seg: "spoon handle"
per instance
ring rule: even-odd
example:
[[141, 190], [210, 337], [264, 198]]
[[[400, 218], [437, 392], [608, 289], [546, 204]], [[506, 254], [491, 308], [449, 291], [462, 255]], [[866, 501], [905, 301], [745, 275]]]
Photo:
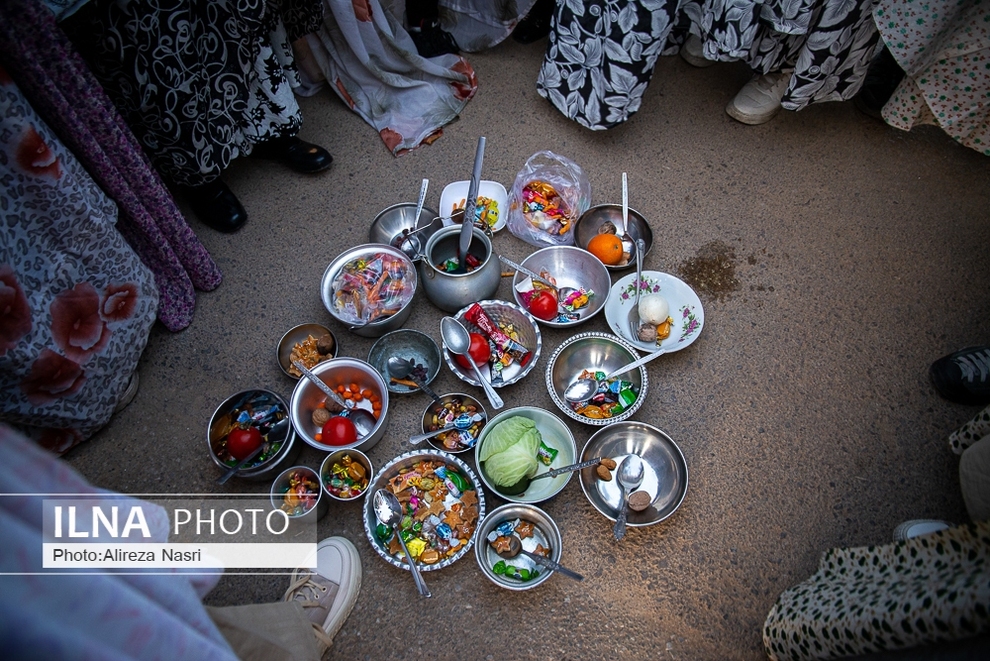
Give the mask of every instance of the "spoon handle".
[[414, 221], [414, 229], [419, 229], [419, 221], [425, 202], [425, 200], [429, 184], [429, 179], [423, 178], [416, 209]]
[[483, 375], [473, 358], [468, 353], [466, 355], [474, 370], [490, 403], [494, 409], [499, 409], [504, 406], [504, 402], [501, 397], [497, 394], [492, 386], [489, 382]]
[[622, 540], [626, 531], [626, 525], [628, 506], [628, 499], [627, 490], [623, 488], [619, 512], [614, 526], [613, 533], [616, 540]]
[[235, 466], [229, 468], [218, 481], [218, 485], [223, 485], [244, 466], [258, 456], [268, 444], [267, 443], [263, 443], [246, 457], [238, 462]]
[[622, 176], [622, 221], [623, 227], [622, 234], [626, 234], [628, 231], [628, 186], [627, 173], [623, 171]]
[[321, 379], [307, 368], [301, 361], [295, 360], [292, 364], [302, 372], [304, 376], [312, 382], [338, 405], [347, 409], [351, 408], [345, 400], [337, 393], [332, 389]]
[[442, 433], [456, 429], [456, 428], [453, 424], [439, 428], [434, 431], [410, 436], [408, 440], [410, 444], [418, 444], [425, 440], [426, 440]]
[[499, 259], [507, 266], [517, 271], [546, 286], [556, 289], [556, 286], [551, 283], [545, 278], [531, 270], [499, 254]]
[[636, 269], [635, 292], [635, 300], [634, 307], [630, 309], [629, 317], [631, 337], [633, 342], [638, 342], [638, 333], [641, 322], [639, 310], [641, 295], [642, 265], [643, 255], [645, 248], [645, 242], [641, 239], [636, 240]]
[[604, 380], [606, 381], [610, 379], [623, 374], [641, 366], [666, 353], [667, 349], [658, 349], [658, 350], [628, 364], [623, 366], [607, 375]]
[[526, 550], [522, 549], [522, 553], [533, 560], [537, 563], [551, 570], [562, 574], [577, 581], [583, 581], [584, 577], [580, 574], [561, 565], [557, 562]]
[[410, 375], [410, 377], [419, 387], [422, 391], [432, 399], [434, 403], [438, 404], [442, 404], [442, 401], [438, 394], [433, 390], [424, 382], [420, 379]]
[[532, 481], [543, 478], [553, 477], [563, 473], [580, 470], [587, 467], [596, 466], [601, 463], [601, 457], [596, 457], [596, 458], [578, 463], [557, 468], [535, 476], [530, 480]]
[[406, 556], [406, 560], [409, 565], [417, 590], [421, 596], [428, 598], [432, 596], [430, 591], [420, 573], [415, 561], [410, 554], [407, 548], [406, 544], [401, 535], [397, 524], [393, 524], [393, 529]]

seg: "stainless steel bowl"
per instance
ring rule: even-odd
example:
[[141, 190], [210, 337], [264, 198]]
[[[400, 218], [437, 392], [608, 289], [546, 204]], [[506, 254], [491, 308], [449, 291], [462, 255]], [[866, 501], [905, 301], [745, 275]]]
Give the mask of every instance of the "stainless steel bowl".
[[333, 468], [335, 464], [340, 464], [346, 455], [353, 462], [361, 463], [366, 472], [366, 477], [369, 485], [374, 473], [372, 463], [366, 454], [356, 449], [348, 450], [338, 450], [327, 455], [320, 468], [320, 482], [325, 495], [338, 501], [348, 502], [360, 499], [367, 493], [367, 487], [357, 495], [346, 497], [335, 494], [330, 488], [330, 482], [333, 477]]
[[[411, 232], [417, 225], [415, 217], [416, 203], [398, 203], [384, 209], [376, 217], [372, 223], [369, 232], [369, 239], [371, 243], [376, 243], [390, 245], [407, 230]], [[423, 229], [415, 235], [421, 247], [425, 248], [428, 239], [438, 230], [443, 227], [443, 220], [435, 210], [424, 206], [419, 217], [419, 223]]]
[[[499, 300], [483, 300], [478, 302], [488, 315], [496, 324], [503, 323], [512, 325], [519, 335], [518, 341], [532, 353], [526, 365], [522, 366], [515, 362], [503, 371], [503, 380], [492, 384], [496, 389], [514, 384], [527, 375], [535, 366], [539, 359], [542, 348], [542, 336], [536, 319], [516, 304]], [[444, 360], [448, 367], [457, 377], [471, 385], [481, 387], [474, 371], [463, 367], [458, 363], [445, 344], [443, 350]], [[459, 311], [455, 316], [469, 331], [484, 334], [476, 325], [466, 320], [465, 315], [470, 305]], [[485, 365], [478, 365], [484, 375], [486, 369]]]
[[[333, 317], [357, 335], [365, 337], [379, 337], [402, 326], [410, 315], [418, 284], [418, 277], [415, 265], [402, 251], [385, 244], [365, 244], [350, 249], [341, 254], [330, 263], [324, 273], [321, 284], [321, 296], [323, 304]], [[347, 264], [360, 258], [371, 259], [383, 253], [397, 258], [402, 264], [402, 272], [398, 278], [405, 282], [412, 292], [399, 310], [386, 318], [366, 323], [356, 322], [341, 315], [335, 304], [334, 282], [341, 270]]]
[[[225, 471], [237, 463], [226, 451], [226, 439], [230, 426], [237, 412], [251, 406], [252, 411], [263, 406], [277, 405], [283, 416], [287, 416], [290, 408], [279, 395], [271, 391], [263, 389], [251, 389], [236, 393], [225, 400], [218, 406], [211, 418], [207, 428], [207, 449], [214, 463]], [[268, 480], [294, 461], [300, 449], [296, 433], [290, 420], [290, 426], [284, 441], [272, 452], [263, 454], [235, 473], [234, 477], [252, 481], [261, 481]], [[258, 427], [265, 434], [268, 427]]]
[[521, 554], [511, 559], [504, 559], [506, 563], [516, 567], [538, 572], [538, 576], [525, 582], [496, 574], [493, 569], [496, 563], [503, 559], [496, 552], [489, 542], [488, 537], [503, 522], [519, 519], [534, 524], [533, 536], [521, 540], [524, 550], [533, 551], [538, 543], [550, 550], [549, 559], [560, 563], [562, 550], [562, 538], [559, 528], [548, 514], [534, 505], [510, 503], [495, 509], [485, 517], [477, 533], [477, 543], [475, 547], [475, 557], [482, 572], [487, 578], [500, 587], [515, 591], [525, 591], [533, 588], [549, 579], [553, 571], [537, 564], [529, 558]]
[[316, 503], [304, 513], [295, 515], [289, 512], [288, 517], [291, 522], [315, 522], [324, 516], [328, 510], [330, 501], [321, 486], [319, 473], [308, 466], [294, 466], [284, 470], [275, 480], [270, 493], [270, 497], [273, 508], [277, 510], [282, 508], [286, 492], [289, 488], [291, 475], [298, 470], [316, 483]]
[[[541, 249], [529, 255], [520, 265], [538, 274], [545, 271], [554, 279], [558, 287], [584, 288], [593, 292], [588, 305], [576, 311], [578, 318], [568, 322], [546, 321], [538, 318], [539, 323], [556, 328], [566, 328], [578, 325], [590, 319], [603, 309], [611, 291], [611, 279], [609, 271], [601, 261], [585, 250], [571, 246], [556, 246]], [[513, 281], [513, 293], [516, 303], [525, 309], [522, 296], [516, 287], [530, 278], [526, 275], [516, 272]]]
[[[485, 516], [485, 497], [476, 474], [467, 464], [452, 454], [431, 450], [421, 450], [401, 454], [381, 468], [372, 480], [367, 491], [368, 495], [364, 502], [363, 520], [366, 536], [376, 553], [385, 561], [398, 568], [408, 572], [408, 566], [404, 560], [400, 560], [389, 553], [383, 541], [376, 535], [376, 529], [379, 523], [374, 510], [374, 494], [378, 489], [387, 488], [388, 482], [403, 472], [409, 472], [418, 462], [425, 461], [441, 462], [455, 467], [458, 473], [469, 481], [476, 494], [478, 518], [475, 531], [454, 555], [445, 558], [434, 564], [416, 563], [421, 571], [434, 571], [449, 566], [467, 554], [477, 538], [477, 527]], [[449, 493], [446, 501], [448, 505], [458, 500]], [[411, 588], [413, 579], [409, 578]]]
[[[432, 430], [437, 411], [443, 406], [451, 404], [452, 400], [458, 399], [462, 407], [471, 408], [484, 417], [479, 423], [478, 437], [488, 421], [488, 415], [482, 403], [477, 399], [469, 395], [461, 393], [449, 393], [440, 395], [441, 404], [431, 401], [424, 411], [422, 423], [422, 432], [426, 433]], [[456, 449], [446, 448], [437, 437], [432, 437], [426, 441], [438, 450], [454, 454], [459, 454], [473, 449], [473, 445]]]
[[400, 329], [386, 334], [376, 341], [369, 352], [368, 362], [381, 374], [389, 391], [401, 394], [419, 392], [421, 388], [393, 383], [387, 365], [388, 359], [394, 356], [405, 359], [424, 366], [427, 373], [425, 382], [428, 386], [438, 375], [441, 362], [440, 348], [434, 339], [422, 332], [411, 329]]
[[338, 354], [339, 348], [336, 337], [328, 328], [316, 323], [309, 323], [295, 326], [284, 334], [277, 345], [276, 356], [282, 371], [288, 376], [295, 379], [301, 378], [290, 373], [289, 369], [291, 365], [291, 355], [294, 345], [304, 342], [311, 335], [317, 339], [327, 333], [334, 339], [334, 346], [333, 351], [322, 358], [320, 362], [334, 358]]
[[648, 375], [645, 365], [617, 378], [631, 382], [638, 391], [636, 399], [631, 405], [616, 416], [599, 419], [591, 418], [576, 412], [564, 398], [563, 394], [567, 387], [577, 380], [584, 370], [610, 372], [638, 359], [639, 355], [631, 344], [618, 336], [596, 332], [589, 332], [573, 336], [564, 341], [550, 357], [546, 370], [546, 382], [548, 391], [556, 406], [570, 418], [589, 425], [609, 425], [628, 419], [643, 405], [648, 392]]
[[[320, 389], [307, 378], [299, 379], [293, 391], [289, 407], [289, 413], [292, 424], [304, 442], [320, 451], [330, 451], [354, 448], [366, 452], [381, 440], [385, 433], [388, 424], [389, 408], [389, 394], [382, 376], [376, 369], [366, 362], [356, 358], [340, 357], [319, 364], [311, 371], [319, 377], [331, 388], [335, 389], [339, 385], [357, 384], [361, 389], [370, 389], [381, 401], [381, 414], [371, 433], [365, 438], [344, 446], [335, 446], [323, 444], [315, 439], [315, 435], [321, 431], [312, 420], [313, 411], [328, 398]], [[364, 399], [360, 405], [370, 411], [371, 405]]]
[[577, 463], [577, 446], [572, 433], [564, 421], [550, 411], [536, 407], [524, 406], [505, 410], [491, 418], [483, 430], [475, 447], [475, 463], [479, 468], [479, 473], [482, 481], [487, 488], [505, 500], [517, 503], [537, 503], [550, 499], [562, 490], [570, 480], [573, 474], [569, 472], [550, 478], [541, 479], [533, 483], [521, 494], [506, 494], [495, 485], [485, 473], [483, 464], [479, 459], [481, 451], [491, 432], [499, 422], [514, 416], [521, 416], [533, 420], [542, 437], [542, 443], [558, 451], [550, 467], [540, 463], [537, 474], [559, 467]]
[[[651, 505], [643, 511], [629, 511], [627, 525], [631, 527], [649, 526], [664, 520], [676, 511], [685, 498], [688, 486], [688, 468], [680, 448], [666, 433], [655, 427], [638, 421], [626, 421], [608, 426], [598, 431], [588, 440], [581, 454], [581, 461], [599, 457], [610, 457], [618, 463], [629, 454], [637, 454], [644, 462], [644, 479], [638, 490], [646, 491], [651, 497]], [[581, 470], [580, 483], [584, 494], [595, 508], [608, 519], [615, 521], [621, 499], [621, 490], [614, 477], [611, 481], [602, 481], [596, 476], [595, 467]]]
[[[622, 225], [622, 206], [615, 204], [601, 204], [590, 208], [579, 218], [575, 226], [575, 245], [580, 248], [586, 250], [591, 239], [596, 235], [603, 224], [608, 220], [618, 227]], [[644, 257], [650, 252], [653, 242], [653, 232], [644, 216], [630, 207], [628, 213], [628, 233], [634, 242], [638, 239], [643, 239], [646, 247]], [[615, 271], [635, 267], [635, 259], [631, 259], [628, 263], [617, 265], [606, 265], [607, 269]]]

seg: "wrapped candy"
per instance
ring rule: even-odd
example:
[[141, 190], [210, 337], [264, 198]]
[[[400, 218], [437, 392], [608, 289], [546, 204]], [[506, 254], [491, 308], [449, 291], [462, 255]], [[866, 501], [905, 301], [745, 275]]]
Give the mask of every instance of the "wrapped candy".
[[488, 315], [479, 303], [475, 303], [470, 306], [465, 314], [466, 320], [479, 327], [495, 345], [497, 349], [509, 354], [518, 360], [521, 366], [525, 366], [532, 358], [532, 353], [525, 347], [507, 335]]

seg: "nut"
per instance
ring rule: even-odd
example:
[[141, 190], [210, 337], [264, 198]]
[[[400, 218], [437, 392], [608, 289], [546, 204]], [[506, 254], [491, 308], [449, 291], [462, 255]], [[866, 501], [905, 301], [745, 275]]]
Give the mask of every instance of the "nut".
[[332, 354], [335, 348], [335, 342], [333, 337], [328, 333], [322, 335], [317, 341], [317, 350], [319, 354], [324, 355]]
[[612, 459], [607, 457], [603, 457], [600, 462], [600, 464], [609, 470], [615, 470], [618, 464]]
[[651, 505], [651, 498], [648, 492], [640, 490], [633, 493], [628, 497], [628, 504], [629, 508], [635, 511], [642, 511]]
[[604, 481], [611, 481], [612, 477], [611, 473], [605, 465], [601, 464], [596, 467], [596, 474], [598, 478]]
[[318, 408], [314, 410], [312, 417], [312, 421], [317, 427], [322, 428], [324, 424], [328, 421], [331, 416], [330, 412], [323, 408]]

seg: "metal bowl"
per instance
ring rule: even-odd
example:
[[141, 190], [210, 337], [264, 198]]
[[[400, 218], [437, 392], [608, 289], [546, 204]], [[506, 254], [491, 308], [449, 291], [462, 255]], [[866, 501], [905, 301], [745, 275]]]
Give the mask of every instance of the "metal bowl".
[[[339, 446], [326, 445], [316, 440], [315, 435], [321, 431], [312, 420], [313, 411], [328, 397], [306, 377], [298, 381], [292, 394], [289, 409], [289, 416], [296, 431], [305, 443], [321, 451], [331, 451], [355, 448], [365, 452], [379, 442], [384, 435], [388, 424], [389, 408], [389, 394], [381, 374], [371, 365], [359, 359], [342, 357], [318, 364], [311, 372], [319, 377], [331, 388], [336, 389], [338, 385], [356, 384], [362, 389], [369, 389], [381, 401], [381, 413], [376, 425], [368, 436], [349, 445]], [[363, 408], [371, 410], [370, 404], [366, 398], [358, 404]]]
[[310, 336], [319, 339], [322, 335], [329, 334], [333, 340], [333, 351], [321, 357], [320, 362], [331, 359], [337, 356], [339, 348], [335, 335], [327, 328], [319, 324], [310, 323], [295, 326], [284, 334], [278, 343], [276, 355], [282, 371], [288, 376], [295, 379], [301, 378], [288, 371], [291, 365], [291, 354], [294, 346], [303, 342]]
[[[290, 408], [279, 395], [271, 391], [263, 389], [252, 389], [236, 393], [222, 402], [211, 417], [207, 430], [207, 448], [214, 463], [225, 471], [237, 463], [226, 451], [226, 439], [232, 423], [238, 412], [247, 408], [257, 410], [264, 406], [277, 406], [282, 417], [287, 417]], [[254, 481], [268, 480], [295, 460], [300, 450], [295, 431], [290, 420], [289, 430], [283, 441], [270, 452], [264, 453], [235, 473], [234, 477]], [[267, 433], [268, 425], [258, 425], [264, 437]]]
[[[516, 304], [499, 300], [483, 300], [478, 302], [492, 320], [497, 324], [511, 324], [519, 335], [518, 342], [531, 351], [531, 355], [526, 365], [519, 365], [517, 360], [503, 370], [501, 382], [491, 384], [497, 389], [514, 384], [527, 375], [535, 366], [539, 359], [542, 347], [542, 336], [536, 319]], [[466, 369], [457, 362], [448, 348], [444, 344], [443, 351], [444, 360], [448, 367], [457, 377], [471, 385], [482, 387], [473, 370]], [[465, 316], [470, 305], [459, 311], [455, 316], [469, 331], [484, 334], [477, 326], [466, 320]], [[478, 365], [484, 375], [486, 366]]]
[[[467, 412], [472, 409], [484, 417], [479, 423], [478, 436], [488, 422], [488, 415], [482, 403], [477, 399], [469, 395], [461, 393], [448, 393], [440, 396], [441, 403], [431, 402], [424, 411], [422, 425], [424, 434], [434, 429], [436, 412], [443, 407], [451, 404], [452, 400], [459, 400], [461, 408], [465, 408]], [[446, 448], [438, 437], [432, 437], [426, 441], [438, 450], [454, 454], [459, 454], [473, 449], [474, 445], [462, 446], [458, 449]]]
[[[321, 297], [324, 305], [333, 317], [357, 335], [365, 337], [379, 337], [402, 326], [410, 315], [418, 284], [418, 276], [414, 262], [400, 250], [384, 244], [365, 244], [350, 249], [341, 254], [330, 263], [324, 273], [321, 284]], [[383, 253], [399, 260], [402, 266], [401, 273], [396, 273], [396, 279], [404, 281], [411, 291], [399, 310], [390, 316], [367, 323], [358, 322], [340, 313], [335, 304], [334, 281], [345, 265], [359, 259], [372, 259]]]
[[428, 386], [438, 375], [441, 362], [440, 348], [433, 338], [419, 331], [411, 329], [400, 329], [386, 334], [376, 341], [369, 352], [368, 362], [381, 374], [389, 391], [400, 394], [418, 392], [420, 388], [392, 382], [387, 365], [388, 359], [394, 356], [408, 360], [425, 367], [427, 374], [425, 382]]
[[563, 393], [585, 370], [608, 373], [638, 359], [639, 355], [631, 344], [618, 336], [596, 332], [589, 332], [573, 336], [564, 341], [550, 357], [546, 370], [546, 382], [548, 391], [556, 406], [570, 418], [589, 425], [609, 425], [628, 419], [641, 407], [646, 398], [648, 390], [648, 374], [645, 366], [641, 366], [618, 378], [632, 383], [634, 389], [638, 389], [638, 395], [631, 405], [616, 416], [596, 419], [577, 413], [564, 398]]
[[[652, 498], [651, 505], [643, 511], [628, 511], [627, 526], [638, 527], [653, 525], [667, 518], [676, 511], [684, 499], [688, 486], [688, 468], [680, 448], [666, 433], [655, 427], [638, 421], [626, 421], [605, 427], [592, 435], [585, 446], [581, 456], [581, 461], [599, 457], [610, 457], [618, 463], [629, 454], [637, 454], [644, 461], [644, 479], [639, 489], [647, 492]], [[621, 500], [621, 490], [615, 479], [607, 482], [598, 479], [594, 467], [581, 470], [580, 483], [585, 496], [600, 513], [610, 520], [615, 520]]]
[[326, 495], [336, 500], [348, 502], [360, 499], [367, 493], [367, 487], [356, 495], [345, 497], [334, 493], [330, 488], [330, 482], [333, 477], [333, 468], [335, 464], [340, 464], [346, 455], [351, 461], [359, 463], [364, 467], [367, 480], [369, 485], [374, 473], [372, 464], [367, 455], [356, 449], [349, 450], [338, 450], [327, 455], [321, 466], [320, 473], [320, 480], [322, 488]]
[[[366, 535], [371, 545], [379, 556], [394, 567], [408, 571], [407, 563], [389, 553], [385, 544], [375, 532], [379, 522], [374, 510], [374, 494], [378, 489], [387, 488], [388, 483], [402, 472], [408, 472], [421, 461], [441, 462], [456, 469], [458, 473], [468, 481], [475, 492], [477, 503], [476, 507], [478, 516], [476, 527], [485, 517], [485, 496], [475, 472], [463, 461], [451, 454], [432, 450], [421, 450], [401, 454], [381, 468], [372, 480], [367, 491], [368, 495], [364, 502], [363, 521]], [[416, 563], [421, 571], [434, 571], [449, 566], [468, 553], [477, 538], [476, 530], [465, 543], [461, 544], [457, 552], [433, 564]], [[448, 506], [459, 501], [452, 494], [448, 493], [445, 501]]]
[[550, 499], [562, 490], [571, 479], [573, 472], [569, 472], [550, 478], [541, 479], [532, 484], [526, 491], [520, 494], [507, 494], [492, 482], [485, 473], [483, 464], [479, 459], [481, 450], [488, 438], [492, 429], [500, 422], [510, 417], [519, 416], [528, 418], [534, 421], [545, 445], [556, 450], [557, 454], [549, 467], [540, 462], [537, 474], [556, 468], [576, 463], [577, 447], [572, 433], [565, 423], [553, 413], [541, 408], [524, 406], [505, 410], [491, 418], [483, 430], [475, 447], [475, 463], [479, 468], [479, 475], [487, 488], [505, 500], [517, 503], [537, 503]]
[[549, 559], [560, 563], [562, 548], [562, 538], [559, 528], [548, 514], [534, 505], [510, 503], [495, 509], [487, 515], [478, 530], [475, 557], [482, 572], [487, 578], [500, 587], [515, 591], [525, 591], [533, 588], [549, 579], [553, 572], [537, 564], [529, 558], [521, 554], [511, 559], [505, 559], [506, 563], [516, 567], [538, 572], [538, 577], [524, 582], [496, 574], [493, 570], [494, 565], [502, 559], [495, 551], [489, 542], [489, 535], [498, 533], [494, 530], [504, 522], [519, 519], [534, 524], [533, 536], [521, 540], [523, 548], [528, 551], [534, 551], [538, 543], [550, 549]]
[[[558, 287], [584, 288], [594, 293], [590, 298], [588, 305], [576, 311], [578, 319], [565, 322], [538, 320], [541, 324], [556, 328], [566, 328], [578, 325], [590, 319], [603, 309], [611, 292], [611, 279], [609, 271], [601, 261], [585, 250], [571, 246], [555, 246], [541, 249], [529, 255], [520, 265], [538, 274], [545, 271], [554, 279]], [[516, 272], [513, 281], [513, 293], [516, 303], [526, 309], [518, 286], [529, 281], [529, 276]]]
[[293, 466], [282, 472], [275, 480], [271, 489], [270, 497], [273, 508], [277, 510], [281, 508], [284, 502], [286, 492], [290, 485], [290, 476], [297, 471], [302, 472], [316, 483], [316, 503], [302, 514], [296, 514], [288, 513], [289, 520], [295, 522], [315, 522], [325, 515], [329, 507], [329, 501], [320, 484], [320, 476], [315, 470], [307, 466]]
[[[586, 251], [589, 243], [606, 221], [610, 221], [618, 228], [622, 223], [622, 206], [615, 204], [602, 204], [591, 207], [580, 217], [575, 225], [575, 245]], [[630, 207], [628, 213], [628, 233], [634, 242], [638, 239], [643, 239], [646, 247], [644, 258], [652, 248], [653, 240], [653, 232], [644, 216]], [[607, 269], [615, 271], [622, 270], [635, 266], [635, 259], [631, 259], [626, 263], [615, 265], [606, 265]]]
[[[376, 217], [372, 223], [369, 232], [369, 239], [371, 243], [391, 245], [405, 233], [413, 231], [417, 226], [415, 215], [417, 203], [398, 203], [384, 209]], [[427, 240], [438, 230], [443, 227], [443, 220], [435, 210], [424, 206], [419, 216], [419, 223], [422, 228], [415, 236], [420, 248], [425, 247]]]

